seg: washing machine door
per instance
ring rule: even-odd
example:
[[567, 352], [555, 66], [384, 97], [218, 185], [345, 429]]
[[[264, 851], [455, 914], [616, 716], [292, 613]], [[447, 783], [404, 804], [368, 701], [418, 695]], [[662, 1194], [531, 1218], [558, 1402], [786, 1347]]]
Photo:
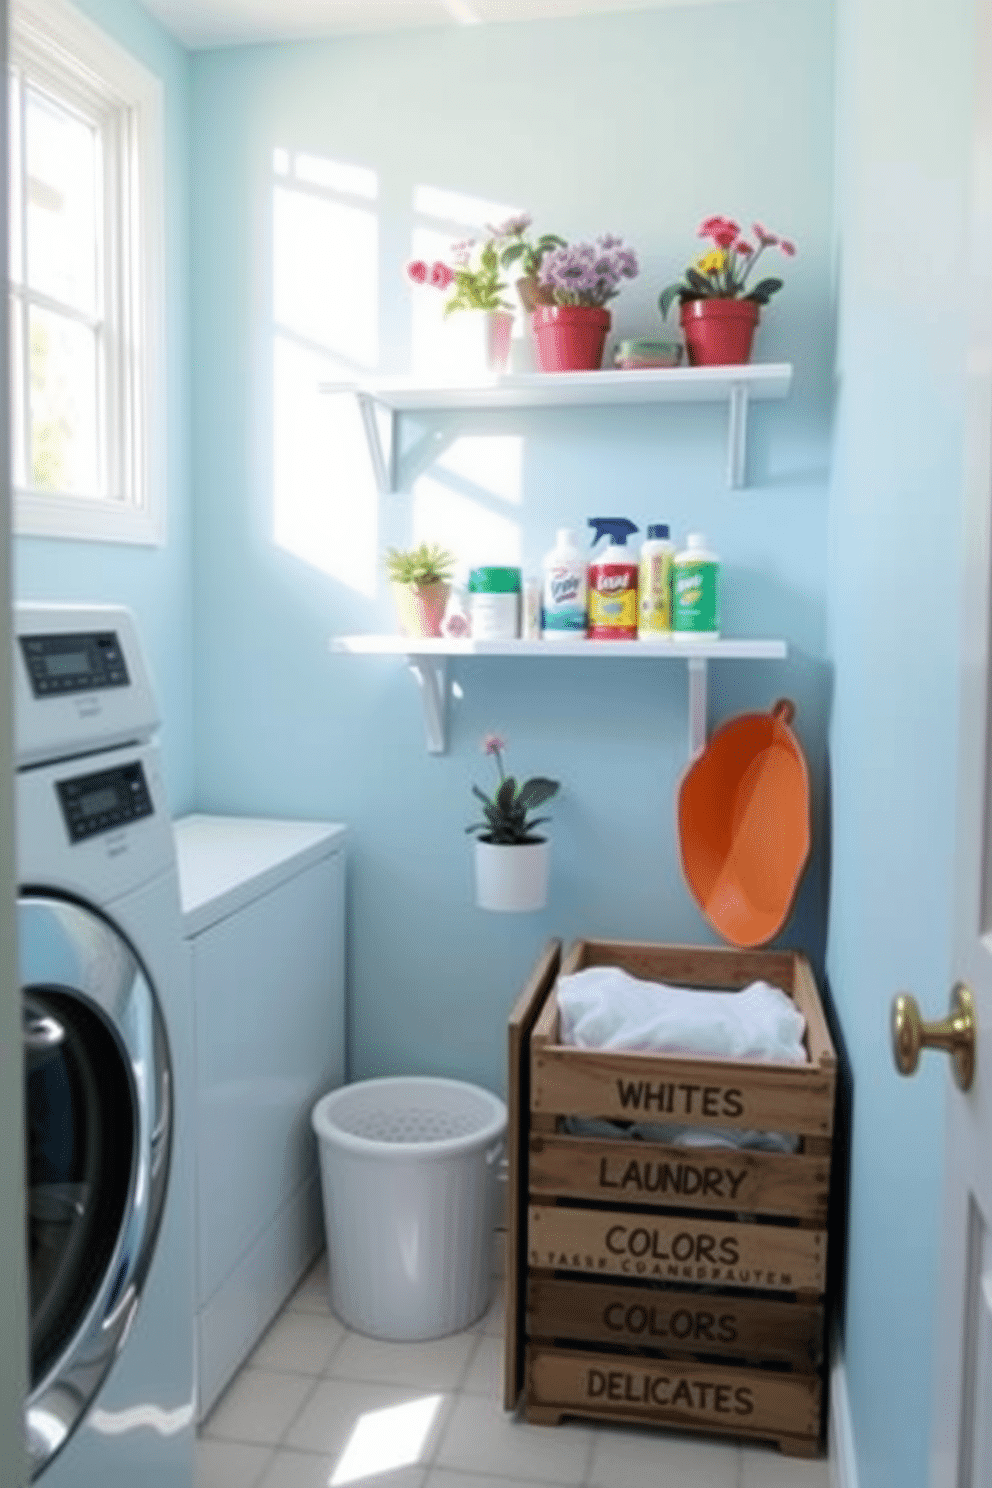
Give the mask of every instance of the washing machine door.
[[26, 1422], [33, 1478], [41, 1474], [87, 1411], [126, 1339], [152, 1256], [166, 1191], [172, 1124], [171, 1074], [165, 1029], [154, 994], [136, 954], [120, 930], [93, 907], [54, 895], [25, 893], [18, 900], [25, 1073], [27, 1238], [30, 1310], [31, 1375]]

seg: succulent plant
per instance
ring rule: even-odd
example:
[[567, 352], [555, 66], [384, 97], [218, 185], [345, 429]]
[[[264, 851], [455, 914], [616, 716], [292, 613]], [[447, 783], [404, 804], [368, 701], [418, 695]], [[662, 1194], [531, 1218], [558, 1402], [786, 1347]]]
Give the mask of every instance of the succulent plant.
[[404, 550], [391, 547], [387, 549], [386, 561], [390, 579], [396, 583], [422, 587], [441, 582], [449, 582], [455, 562], [455, 557], [451, 552], [437, 544], [422, 543], [418, 547]]

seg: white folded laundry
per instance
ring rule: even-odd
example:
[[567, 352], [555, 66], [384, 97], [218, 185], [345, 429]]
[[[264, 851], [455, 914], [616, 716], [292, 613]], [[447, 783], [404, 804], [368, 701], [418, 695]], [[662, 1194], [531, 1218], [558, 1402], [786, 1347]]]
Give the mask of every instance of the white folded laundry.
[[562, 1042], [590, 1049], [684, 1053], [718, 1057], [745, 1058], [796, 1064], [808, 1062], [803, 1040], [806, 1019], [782, 990], [759, 980], [738, 991], [685, 988], [639, 980], [617, 967], [597, 966], [559, 977], [557, 990]]

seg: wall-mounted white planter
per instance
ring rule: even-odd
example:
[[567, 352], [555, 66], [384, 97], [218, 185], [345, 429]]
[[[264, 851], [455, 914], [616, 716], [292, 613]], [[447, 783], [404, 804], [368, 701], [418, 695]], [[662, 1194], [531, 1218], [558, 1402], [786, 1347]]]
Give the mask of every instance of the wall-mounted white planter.
[[550, 860], [550, 843], [546, 840], [523, 844], [495, 844], [476, 839], [475, 846], [476, 903], [479, 908], [494, 911], [533, 911], [545, 907], [547, 901]]

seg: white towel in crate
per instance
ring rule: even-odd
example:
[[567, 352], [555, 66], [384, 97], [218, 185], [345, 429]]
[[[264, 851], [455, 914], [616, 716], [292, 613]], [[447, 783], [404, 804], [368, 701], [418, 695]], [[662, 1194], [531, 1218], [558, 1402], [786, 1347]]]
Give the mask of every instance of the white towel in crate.
[[562, 1042], [586, 1048], [625, 1051], [648, 1051], [773, 1061], [794, 1064], [808, 1062], [804, 1045], [805, 1017], [782, 990], [759, 980], [738, 991], [681, 988], [641, 980], [616, 967], [596, 966], [558, 977], [557, 990]]

